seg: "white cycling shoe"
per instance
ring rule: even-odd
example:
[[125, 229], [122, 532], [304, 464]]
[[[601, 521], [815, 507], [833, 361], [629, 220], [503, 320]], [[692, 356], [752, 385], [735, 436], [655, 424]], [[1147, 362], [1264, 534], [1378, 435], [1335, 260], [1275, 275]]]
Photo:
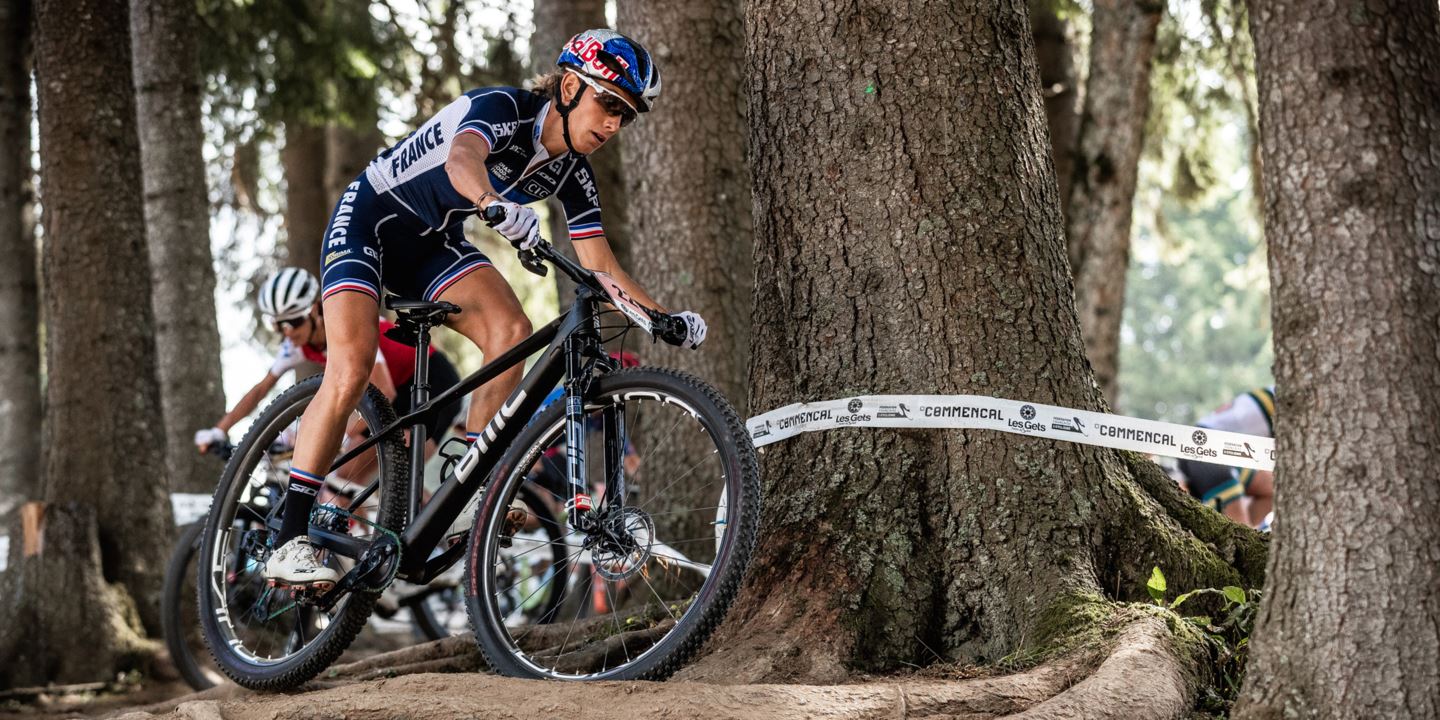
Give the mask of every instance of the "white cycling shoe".
[[262, 576], [274, 586], [293, 587], [322, 590], [327, 590], [334, 586], [340, 575], [335, 569], [327, 567], [319, 562], [315, 549], [308, 537], [301, 536], [287, 542], [271, 554], [262, 571]]

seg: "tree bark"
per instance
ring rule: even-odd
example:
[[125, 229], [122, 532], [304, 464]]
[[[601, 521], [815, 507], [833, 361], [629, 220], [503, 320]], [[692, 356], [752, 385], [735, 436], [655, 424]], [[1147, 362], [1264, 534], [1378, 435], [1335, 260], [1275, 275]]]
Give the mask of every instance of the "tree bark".
[[[587, 29], [608, 27], [604, 0], [534, 0], [534, 29], [530, 41], [531, 69], [538, 76], [556, 69], [555, 61], [563, 44], [577, 33]], [[622, 167], [626, 135], [633, 133], [632, 128], [613, 137], [598, 151], [589, 157], [602, 198], [605, 235], [619, 262], [628, 269], [632, 258], [629, 222], [628, 192]], [[546, 202], [550, 215], [549, 236], [554, 244], [569, 256], [574, 257], [562, 209], [556, 200]], [[563, 309], [573, 297], [574, 285], [563, 273], [555, 273], [559, 301]], [[644, 44], [644, 38], [634, 38]]]
[[1075, 297], [1085, 345], [1097, 381], [1112, 407], [1118, 407], [1118, 373], [1119, 337], [1125, 297], [1125, 278], [1128, 267], [1132, 213], [1138, 165], [1149, 107], [1150, 77], [1157, 29], [1164, 5], [1156, 0], [1097, 0], [1094, 6], [1089, 75], [1086, 84], [1067, 225], [1071, 266], [1075, 279]]
[[0, 618], [0, 653], [7, 661], [0, 665], [0, 688], [114, 679], [117, 672], [146, 667], [157, 646], [142, 635], [134, 601], [123, 585], [109, 583], [103, 574], [102, 542], [96, 527], [104, 509], [93, 502], [67, 502], [45, 506], [42, 528], [43, 548], [37, 555], [25, 556], [17, 547], [11, 556], [22, 558], [0, 577]]
[[286, 230], [287, 265], [305, 268], [318, 276], [320, 271], [320, 259], [323, 236], [335, 198], [327, 196], [326, 186], [327, 148], [325, 127], [300, 120], [293, 120], [285, 123], [285, 144], [281, 153], [281, 160], [286, 182], [286, 202], [284, 223]]
[[[332, 124], [327, 126], [325, 195], [333, 201], [338, 199], [348, 184], [361, 174], [383, 145], [383, 138], [377, 126], [379, 116], [370, 116], [355, 126]], [[317, 239], [317, 248], [321, 245]]]
[[162, 445], [155, 440], [162, 424], [152, 336], [154, 331], [147, 260], [127, 4], [96, 0], [58, 0], [38, 5], [35, 48], [42, 166], [47, 380], [44, 436], [46, 521], [39, 536], [40, 548], [7, 573], [6, 614], [0, 626], [9, 628], [0, 656], [38, 658], [35, 662], [5, 663], [8, 673], [63, 681], [107, 679], [127, 664], [134, 640], [122, 631], [126, 622], [95, 622], [93, 616], [119, 617], [120, 598], [132, 597], [147, 631], [159, 634], [159, 591], [171, 537]]
[[6, 259], [0, 263], [0, 326], [9, 329], [0, 340], [0, 409], [0, 530], [7, 526], [11, 512], [23, 502], [39, 495], [40, 444], [36, 441], [41, 421], [39, 331], [39, 306], [33, 214], [30, 93], [31, 51], [31, 8], [29, 0], [0, 4], [0, 256]]
[[[385, 144], [385, 139], [379, 128], [379, 102], [377, 96], [378, 79], [347, 78], [334, 81], [336, 92], [342, 93], [343, 101], [339, 103], [341, 115], [326, 127], [325, 197], [329, 203], [335, 203], [348, 185], [357, 178]], [[333, 16], [350, 16], [369, 17], [369, 0], [345, 0], [345, 2], [330, 5], [326, 11]], [[376, 44], [372, 23], [354, 23], [355, 31], [365, 35], [354, 39], [364, 48]], [[326, 206], [326, 224], [332, 208]], [[320, 235], [315, 244], [320, 246]]]
[[708, 320], [709, 335], [701, 352], [656, 346], [646, 348], [646, 362], [681, 368], [714, 382], [742, 413], [747, 405], [746, 371], [749, 356], [751, 300], [753, 279], [750, 175], [745, 155], [745, 97], [742, 92], [744, 28], [738, 1], [709, 4], [670, 3], [657, 0], [635, 0], [621, 5], [617, 25], [638, 40], [651, 39], [649, 48], [664, 74], [666, 92], [656, 110], [630, 128], [623, 163], [629, 170], [626, 196], [635, 200], [630, 215], [634, 252], [632, 271], [657, 298], [675, 308], [697, 311]]
[[[980, 394], [1094, 410], [1103, 405], [1085, 360], [1076, 316], [1025, 2], [915, 0], [904, 4], [864, 3], [840, 11], [821, 0], [751, 1], [746, 4], [756, 275], [752, 408], [871, 393]], [[1095, 625], [1094, 607], [1139, 596], [1151, 565], [1161, 565], [1180, 587], [1257, 584], [1264, 551], [1259, 537], [1186, 500], [1152, 463], [1125, 453], [1005, 433], [844, 429], [802, 435], [766, 449], [763, 466], [767, 495], [759, 546], [738, 600], [703, 661], [682, 675], [740, 682], [777, 678], [836, 681], [853, 669], [884, 671], [943, 660], [994, 661], [1021, 650], [1044, 648], [1077, 628]], [[856, 55], [852, 48], [876, 46], [886, 51]], [[861, 403], [853, 414], [875, 412]]]
[[1435, 717], [1440, 715], [1440, 489], [1434, 478], [1440, 459], [1440, 135], [1440, 15], [1432, 0], [1391, 1], [1361, 6], [1291, 2], [1252, 2], [1250, 14], [1257, 53], [1267, 236], [1270, 252], [1279, 408], [1275, 551], [1237, 718], [1310, 717]]
[[1070, 192], [1079, 122], [1078, 101], [1081, 95], [1079, 81], [1074, 64], [1074, 51], [1069, 34], [1069, 23], [1059, 16], [1059, 0], [1029, 0], [1029, 11], [1047, 123], [1050, 133], [1051, 149], [1064, 217], [1069, 217]]
[[218, 458], [198, 454], [190, 438], [195, 430], [210, 427], [225, 411], [218, 331], [214, 301], [216, 281], [209, 235], [209, 208], [203, 156], [203, 133], [200, 120], [200, 77], [196, 45], [199, 24], [193, 3], [174, 0], [132, 0], [131, 13], [138, 129], [141, 145], [145, 194], [145, 215], [155, 316], [155, 344], [164, 413], [165, 458], [170, 488], [179, 492], [211, 493], [222, 467]]

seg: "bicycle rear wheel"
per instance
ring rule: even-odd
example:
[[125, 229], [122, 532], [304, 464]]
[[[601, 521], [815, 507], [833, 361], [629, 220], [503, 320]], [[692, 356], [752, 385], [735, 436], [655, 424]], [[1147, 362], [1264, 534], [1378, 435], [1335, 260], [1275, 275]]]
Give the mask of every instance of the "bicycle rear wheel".
[[[532, 469], [547, 456], [555, 457], [566, 439], [562, 403], [555, 403], [524, 429], [499, 465], [483, 499], [467, 553], [466, 601], [479, 646], [493, 669], [510, 676], [572, 680], [663, 679], [685, 663], [719, 623], [737, 591], [755, 542], [760, 506], [759, 464], [743, 423], [719, 392], [692, 376], [664, 369], [640, 368], [599, 377], [587, 403], [584, 457], [595, 508], [585, 531], [577, 530], [567, 513], [557, 516], [559, 539], [527, 538], [522, 529], [533, 522], [519, 499], [525, 491], [538, 493], [559, 509], [570, 499], [568, 489]], [[522, 612], [534, 594], [558, 591], [559, 577], [515, 578], [510, 555], [564, 552], [556, 566], [575, 582], [556, 610], [537, 618]], [[609, 470], [607, 493], [606, 441], [627, 449], [623, 461]]]
[[[243, 687], [265, 690], [288, 690], [314, 677], [342, 653], [365, 624], [381, 588], [367, 588], [346, 593], [328, 608], [320, 608], [302, 593], [269, 587], [260, 574], [279, 528], [284, 491], [288, 481], [293, 444], [303, 414], [321, 385], [320, 375], [295, 384], [270, 404], [255, 422], [228, 463], [212, 502], [198, 554], [198, 605], [204, 638], [219, 670]], [[312, 537], [318, 526], [338, 536], [348, 535], [362, 545], [402, 531], [406, 520], [408, 461], [402, 435], [397, 432], [377, 444], [374, 455], [364, 455], [328, 477], [311, 518]], [[347, 423], [347, 427], [377, 430], [395, 421], [395, 414], [382, 394], [371, 385]], [[354, 561], [325, 550], [321, 560], [344, 573], [354, 566]], [[375, 492], [351, 500], [342, 493], [365, 486], [376, 476], [380, 482]]]

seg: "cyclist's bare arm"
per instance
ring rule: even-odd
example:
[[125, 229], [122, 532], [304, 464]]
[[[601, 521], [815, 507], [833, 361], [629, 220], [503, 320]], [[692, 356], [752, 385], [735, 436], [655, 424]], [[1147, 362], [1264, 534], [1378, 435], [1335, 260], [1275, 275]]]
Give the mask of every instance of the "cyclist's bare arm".
[[637, 301], [652, 309], [665, 313], [670, 312], [652, 297], [622, 268], [615, 257], [607, 239], [603, 235], [574, 242], [573, 246], [580, 264], [589, 270], [603, 272], [612, 276], [618, 285]]
[[[485, 162], [489, 154], [489, 146], [483, 138], [473, 133], [461, 133], [455, 138], [445, 164], [445, 169], [452, 185], [459, 194], [480, 205], [481, 198], [488, 193], [499, 199], [498, 195], [488, 178]], [[488, 197], [484, 202], [491, 202]]]
[[[498, 195], [489, 180], [484, 162], [489, 153], [489, 146], [483, 138], [472, 133], [463, 133], [455, 139], [444, 167], [453, 187], [463, 196], [482, 206], [491, 199], [483, 197], [488, 193]], [[634, 281], [616, 260], [606, 238], [600, 236], [573, 243], [580, 264], [588, 269], [608, 273], [628, 293], [639, 302], [660, 312], [669, 312]]]
[[262, 379], [247, 392], [237, 403], [234, 408], [229, 411], [214, 425], [221, 430], [227, 432], [239, 421], [253, 413], [258, 407], [261, 402], [275, 386], [279, 378], [267, 372]]

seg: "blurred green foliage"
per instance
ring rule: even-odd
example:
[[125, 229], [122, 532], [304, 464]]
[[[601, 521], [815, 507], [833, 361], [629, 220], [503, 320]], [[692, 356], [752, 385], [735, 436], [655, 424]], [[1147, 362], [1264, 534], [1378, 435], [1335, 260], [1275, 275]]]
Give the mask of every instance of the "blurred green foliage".
[[1235, 0], [1173, 0], [1159, 31], [1146, 147], [1137, 188], [1121, 352], [1119, 412], [1180, 423], [1190, 423], [1243, 391], [1272, 383], [1268, 273], [1255, 188], [1253, 62], [1243, 5]]

